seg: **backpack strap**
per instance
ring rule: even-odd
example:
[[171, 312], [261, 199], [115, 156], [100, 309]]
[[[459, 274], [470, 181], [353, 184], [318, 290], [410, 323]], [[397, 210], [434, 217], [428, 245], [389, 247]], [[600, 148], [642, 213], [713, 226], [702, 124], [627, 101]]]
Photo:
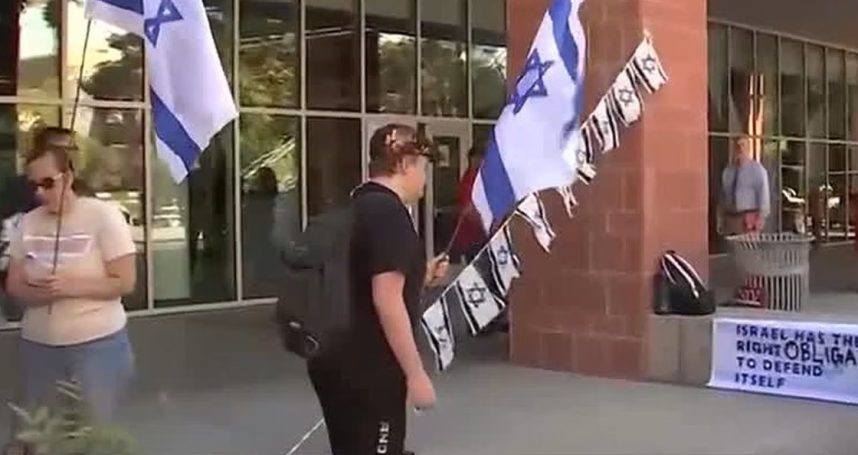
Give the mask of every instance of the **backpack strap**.
[[671, 283], [676, 284], [683, 283], [694, 293], [695, 297], [699, 297], [706, 289], [705, 285], [697, 272], [686, 260], [673, 251], [668, 251], [662, 258], [662, 267]]

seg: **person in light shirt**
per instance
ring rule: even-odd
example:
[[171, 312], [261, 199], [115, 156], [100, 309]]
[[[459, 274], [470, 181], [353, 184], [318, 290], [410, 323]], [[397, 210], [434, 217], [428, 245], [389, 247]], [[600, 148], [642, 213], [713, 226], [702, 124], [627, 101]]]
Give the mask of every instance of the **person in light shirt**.
[[[42, 132], [27, 160], [27, 178], [41, 205], [24, 216], [10, 244], [10, 260], [7, 288], [23, 308], [20, 354], [26, 405], [50, 404], [55, 395], [55, 383], [60, 380], [73, 380], [81, 386], [85, 402], [95, 419], [109, 421], [133, 373], [134, 363], [132, 348], [126, 330], [126, 315], [120, 298], [132, 292], [135, 286], [135, 248], [130, 229], [119, 209], [109, 203], [79, 195], [76, 189], [72, 154], [76, 149], [71, 131], [54, 129]], [[51, 141], [45, 140], [45, 134], [53, 135]]]
[[720, 206], [722, 217], [722, 234], [727, 235], [733, 235], [763, 232], [766, 219], [770, 213], [770, 193], [768, 173], [763, 165], [758, 161], [754, 160], [751, 154], [752, 138], [748, 137], [741, 137], [735, 141], [735, 146], [730, 164], [723, 170], [721, 182], [721, 199]]

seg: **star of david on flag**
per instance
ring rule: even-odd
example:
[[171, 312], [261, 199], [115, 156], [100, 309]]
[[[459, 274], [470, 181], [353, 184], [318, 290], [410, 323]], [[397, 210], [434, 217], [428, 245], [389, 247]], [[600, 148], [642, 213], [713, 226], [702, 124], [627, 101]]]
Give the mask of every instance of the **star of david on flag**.
[[632, 59], [631, 68], [638, 77], [638, 79], [649, 93], [653, 93], [660, 89], [668, 80], [667, 75], [662, 66], [651, 40], [647, 37], [637, 48]]
[[550, 61], [542, 62], [537, 48], [528, 59], [520, 77], [517, 82], [515, 91], [511, 95], [510, 103], [514, 105], [513, 113], [518, 114], [524, 106], [528, 99], [532, 97], [544, 97], [549, 95], [544, 80], [545, 74], [554, 62]]
[[641, 116], [643, 104], [641, 99], [633, 82], [634, 78], [630, 68], [626, 68], [617, 77], [609, 93], [610, 100], [613, 104], [616, 112], [623, 125], [627, 127], [639, 120]]
[[471, 334], [476, 335], [501, 313], [506, 305], [505, 301], [492, 292], [486, 281], [472, 263], [462, 271], [453, 287], [457, 294]]
[[421, 325], [429, 341], [429, 343], [436, 357], [437, 367], [440, 372], [446, 370], [453, 360], [455, 352], [455, 342], [451, 320], [449, 312], [449, 299], [454, 291], [450, 290], [442, 296], [440, 300], [436, 302], [425, 311], [421, 319]]
[[496, 288], [502, 297], [506, 298], [509, 293], [512, 281], [520, 276], [520, 260], [513, 248], [512, 238], [509, 226], [505, 226], [490, 240], [488, 250], [491, 267], [491, 272]]
[[598, 149], [602, 152], [607, 152], [616, 149], [619, 145], [619, 135], [620, 131], [617, 122], [617, 116], [611, 103], [609, 103], [607, 98], [603, 98], [598, 104], [588, 120], [588, 124], [587, 128], [594, 133], [600, 145]]
[[158, 155], [167, 165], [174, 180], [180, 182], [197, 166], [200, 155], [209, 145], [213, 137], [237, 116], [236, 106], [216, 48], [202, 0], [86, 0], [85, 13], [88, 18], [99, 20], [140, 36], [144, 41], [154, 130]]
[[184, 18], [171, 0], [162, 0], [159, 6], [155, 18], [144, 19], [144, 33], [153, 46], [157, 46], [158, 36], [159, 38], [162, 25], [172, 22], [180, 21]]
[[583, 104], [585, 50], [585, 36], [578, 13], [584, 0], [553, 0], [544, 16], [528, 54], [528, 59], [516, 82], [515, 90], [501, 114], [490, 136], [482, 166], [473, 187], [472, 199], [487, 232], [498, 226], [523, 198], [537, 191], [567, 185], [575, 180], [575, 170], [564, 158], [564, 151], [570, 142], [577, 142]]

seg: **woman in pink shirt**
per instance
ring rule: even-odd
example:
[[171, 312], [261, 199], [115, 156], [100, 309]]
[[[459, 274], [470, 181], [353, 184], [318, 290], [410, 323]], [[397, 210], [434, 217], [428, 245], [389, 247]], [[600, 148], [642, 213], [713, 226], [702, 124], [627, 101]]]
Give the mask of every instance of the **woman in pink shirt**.
[[73, 185], [74, 173], [70, 154], [76, 150], [71, 131], [51, 129], [42, 132], [27, 160], [27, 177], [41, 205], [24, 216], [11, 242], [8, 290], [23, 307], [21, 338], [21, 356], [23, 380], [28, 405], [50, 404], [57, 380], [74, 380], [81, 386], [85, 401], [96, 419], [109, 420], [133, 372], [133, 354], [126, 330], [126, 315], [120, 298], [132, 292], [135, 286], [135, 248], [129, 227], [119, 209], [109, 203], [77, 194]]

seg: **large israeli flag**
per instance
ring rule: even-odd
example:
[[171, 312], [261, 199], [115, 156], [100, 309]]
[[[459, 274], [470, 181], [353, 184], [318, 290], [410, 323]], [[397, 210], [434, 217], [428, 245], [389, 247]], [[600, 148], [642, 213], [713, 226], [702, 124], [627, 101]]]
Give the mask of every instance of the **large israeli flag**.
[[216, 48], [202, 0], [86, 0], [86, 13], [88, 17], [106, 22], [142, 37], [145, 44], [152, 114], [159, 157], [167, 163], [176, 182], [181, 182], [197, 162], [200, 154], [209, 144], [213, 136], [238, 115]]
[[575, 179], [575, 169], [564, 157], [564, 149], [577, 142], [583, 99], [585, 50], [585, 36], [579, 17], [579, 11], [584, 0], [553, 0], [541, 24], [527, 58], [526, 64], [489, 140], [484, 161], [473, 189], [472, 198], [487, 231], [510, 212], [519, 200], [534, 192], [570, 184]]

